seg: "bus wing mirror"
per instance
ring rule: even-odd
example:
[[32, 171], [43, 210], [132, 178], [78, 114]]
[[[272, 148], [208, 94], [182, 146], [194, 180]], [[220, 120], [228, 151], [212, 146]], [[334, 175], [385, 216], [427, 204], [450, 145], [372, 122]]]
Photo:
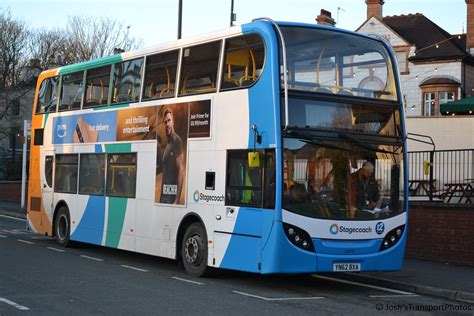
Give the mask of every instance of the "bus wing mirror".
[[260, 154], [258, 151], [248, 152], [248, 166], [251, 168], [256, 168], [260, 167]]

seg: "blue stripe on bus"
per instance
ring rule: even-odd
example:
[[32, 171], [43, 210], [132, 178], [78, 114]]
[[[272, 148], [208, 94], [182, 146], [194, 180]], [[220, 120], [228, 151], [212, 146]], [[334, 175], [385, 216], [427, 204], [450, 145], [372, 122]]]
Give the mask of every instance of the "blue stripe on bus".
[[[273, 29], [268, 22], [259, 21], [242, 25], [242, 34], [259, 34], [265, 42], [266, 50], [266, 57], [265, 68], [257, 83], [248, 90], [249, 96], [249, 126], [256, 125], [259, 132], [262, 136], [262, 144], [256, 144], [256, 148], [276, 148], [276, 166], [281, 166], [280, 112], [279, 85], [279, 65], [277, 45], [277, 40]], [[262, 250], [268, 242], [274, 220], [281, 220], [281, 212], [276, 212], [272, 210], [254, 210], [240, 207], [233, 233], [263, 236], [260, 238], [255, 238], [236, 235], [232, 235], [220, 267], [247, 271], [258, 272], [258, 265], [261, 261]], [[281, 192], [282, 174], [276, 172], [276, 191]], [[248, 148], [254, 148], [254, 133], [249, 129]], [[281, 209], [281, 199], [276, 199], [276, 209]]]
[[101, 153], [103, 152], [102, 147], [102, 145], [98, 144], [96, 144], [95, 147], [95, 153]]
[[[258, 33], [264, 39], [266, 47], [266, 57], [265, 68], [261, 76], [255, 85], [248, 90], [249, 96], [249, 126], [256, 125], [260, 134], [262, 135], [262, 143], [256, 147], [260, 148], [269, 148], [271, 144], [274, 148], [279, 142], [279, 137], [277, 134], [276, 126], [280, 126], [279, 119], [279, 98], [278, 58], [278, 54], [277, 50], [270, 47], [271, 43], [276, 43], [276, 38], [273, 30], [266, 22], [256, 22], [242, 25], [242, 30], [244, 34]], [[254, 132], [249, 129], [248, 148], [254, 148]], [[274, 119], [267, 119], [270, 117]]]
[[222, 268], [226, 268], [244, 271], [254, 272], [258, 272], [258, 265], [260, 261], [261, 251], [261, 239], [259, 236], [261, 235], [262, 219], [262, 211], [257, 209], [244, 208], [240, 208], [236, 220], [233, 233], [236, 234], [252, 235], [256, 237], [237, 235], [231, 235], [231, 238], [220, 266]]
[[236, 219], [236, 223], [228, 246], [220, 267], [252, 272], [259, 272], [258, 267], [261, 262], [261, 251], [264, 247], [266, 243], [274, 222], [274, 211], [250, 208], [240, 208]]
[[105, 196], [89, 196], [89, 199], [85, 209], [82, 217], [77, 227], [71, 237], [72, 240], [80, 241], [94, 244], [101, 245], [104, 230], [105, 212]]
[[233, 235], [226, 251], [224, 258], [221, 263], [220, 268], [226, 268], [236, 270], [251, 272], [259, 272], [259, 267], [261, 252], [261, 238], [255, 237], [237, 235]]
[[[247, 34], [258, 33], [265, 41], [266, 55], [265, 67], [261, 77], [255, 85], [248, 90], [249, 96], [249, 126], [256, 124], [259, 131], [262, 135], [262, 144], [256, 147], [265, 148], [275, 147], [276, 155], [275, 160], [277, 170], [281, 170], [282, 166], [281, 138], [280, 99], [279, 87], [280, 83], [279, 72], [280, 74], [277, 39], [273, 28], [268, 22], [262, 21], [258, 21], [242, 25], [242, 33]], [[283, 180], [281, 172], [276, 172], [276, 192], [282, 192], [282, 186]], [[281, 194], [276, 194], [275, 209], [280, 210], [282, 206], [281, 199]], [[249, 130], [248, 148], [253, 148], [254, 137], [253, 132]], [[282, 221], [281, 211], [278, 211], [274, 213], [274, 220], [278, 221]]]

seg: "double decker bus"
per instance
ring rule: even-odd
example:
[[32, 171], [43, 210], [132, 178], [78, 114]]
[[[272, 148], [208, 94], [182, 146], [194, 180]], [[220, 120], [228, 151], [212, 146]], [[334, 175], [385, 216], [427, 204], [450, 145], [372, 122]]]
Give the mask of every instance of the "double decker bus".
[[33, 116], [27, 215], [30, 228], [39, 234], [51, 236], [62, 246], [77, 241], [180, 260], [189, 274], [201, 276], [213, 267], [261, 273], [304, 273], [334, 271], [363, 271], [396, 270], [401, 268], [405, 244], [407, 212], [404, 117], [396, 59], [392, 50], [382, 39], [325, 26], [282, 22], [263, 18], [215, 33], [45, 71], [38, 80]]

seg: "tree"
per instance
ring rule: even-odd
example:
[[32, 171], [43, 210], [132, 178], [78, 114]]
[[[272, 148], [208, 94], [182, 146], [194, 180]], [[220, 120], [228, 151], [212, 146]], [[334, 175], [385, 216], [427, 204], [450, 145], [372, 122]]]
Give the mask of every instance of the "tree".
[[67, 44], [63, 52], [64, 56], [64, 61], [68, 64], [102, 57], [113, 54], [115, 48], [120, 48], [126, 51], [136, 49], [142, 45], [142, 41], [138, 39], [129, 37], [128, 27], [125, 28], [123, 23], [117, 21], [106, 17], [98, 18], [78, 16], [69, 17], [67, 28]]
[[67, 33], [63, 30], [58, 28], [51, 30], [41, 29], [36, 31], [31, 34], [29, 42], [29, 52], [32, 57], [39, 60], [39, 65], [41, 69], [47, 69], [54, 65], [62, 65], [64, 61], [63, 59], [65, 50], [67, 49]]
[[[18, 115], [18, 110], [14, 116], [7, 115], [11, 110], [27, 106], [32, 107], [36, 80], [41, 70], [98, 58], [113, 54], [115, 48], [120, 48], [126, 50], [135, 49], [141, 46], [141, 40], [129, 37], [128, 31], [129, 27], [124, 27], [124, 24], [109, 18], [70, 17], [68, 23], [65, 27], [48, 30], [30, 30], [24, 22], [12, 18], [10, 11], [0, 11], [0, 169], [4, 169], [1, 154], [10, 156], [11, 163], [15, 163], [15, 149], [16, 135], [20, 130], [23, 119], [29, 119], [31, 114], [27, 107], [22, 112], [24, 116]], [[9, 146], [7, 136], [11, 140]]]
[[8, 12], [0, 12], [0, 43], [1, 87], [3, 89], [14, 86], [18, 83], [22, 67], [25, 62], [27, 53], [26, 44], [28, 39], [29, 33], [24, 23], [12, 19], [10, 13]]
[[[19, 98], [25, 94], [27, 89], [23, 89], [21, 83], [23, 70], [28, 60], [28, 54], [27, 43], [30, 35], [29, 31], [24, 23], [13, 19], [9, 11], [0, 12], [0, 121], [4, 118], [10, 106], [12, 100]], [[0, 132], [0, 140], [9, 133], [3, 128]]]

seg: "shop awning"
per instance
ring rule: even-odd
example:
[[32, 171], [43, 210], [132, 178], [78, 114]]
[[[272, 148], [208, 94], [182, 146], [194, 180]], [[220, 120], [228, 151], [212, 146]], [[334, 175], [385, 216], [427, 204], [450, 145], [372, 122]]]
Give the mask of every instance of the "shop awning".
[[442, 115], [473, 115], [474, 113], [474, 97], [469, 97], [471, 98], [467, 98], [450, 102], [446, 103], [440, 105], [440, 111]]

